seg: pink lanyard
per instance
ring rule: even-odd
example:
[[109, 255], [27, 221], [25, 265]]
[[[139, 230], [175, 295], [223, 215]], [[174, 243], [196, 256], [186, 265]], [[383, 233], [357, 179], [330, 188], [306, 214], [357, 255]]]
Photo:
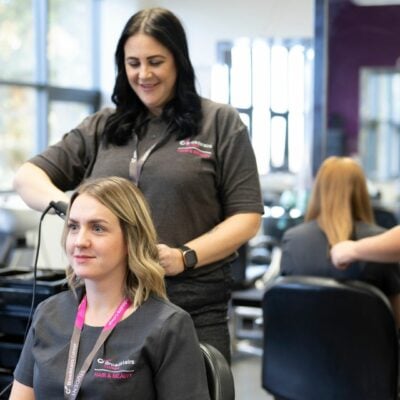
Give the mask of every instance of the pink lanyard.
[[116, 326], [122, 318], [125, 312], [130, 306], [132, 304], [130, 300], [124, 299], [120, 304], [110, 319], [103, 328], [92, 350], [85, 360], [79, 372], [74, 379], [80, 339], [81, 334], [84, 324], [87, 305], [87, 299], [85, 295], [80, 304], [78, 309], [70, 344], [67, 367], [64, 384], [64, 398], [67, 400], [75, 400], [80, 389], [83, 379], [87, 372], [96, 354]]

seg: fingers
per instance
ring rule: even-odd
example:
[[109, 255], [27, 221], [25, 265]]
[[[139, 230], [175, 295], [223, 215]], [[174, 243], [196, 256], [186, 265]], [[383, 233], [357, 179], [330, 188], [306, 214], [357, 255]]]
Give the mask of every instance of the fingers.
[[337, 269], [344, 270], [348, 268], [350, 264], [348, 263], [337, 263], [339, 264], [334, 264]]

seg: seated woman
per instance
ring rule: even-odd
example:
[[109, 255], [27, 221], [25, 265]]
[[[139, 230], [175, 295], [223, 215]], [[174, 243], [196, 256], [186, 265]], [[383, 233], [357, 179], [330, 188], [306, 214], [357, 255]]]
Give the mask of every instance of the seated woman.
[[379, 234], [385, 230], [373, 224], [373, 214], [364, 174], [359, 164], [351, 158], [345, 157], [329, 157], [322, 164], [317, 175], [306, 214], [304, 223], [286, 231], [282, 243], [281, 275], [301, 275], [329, 277], [341, 280], [350, 279], [364, 281], [377, 287], [387, 296], [392, 305], [397, 326], [400, 327], [400, 268], [397, 263], [382, 265], [376, 262], [354, 262], [346, 271], [335, 268], [330, 257], [330, 248], [337, 243], [349, 239], [359, 239]]
[[14, 373], [14, 379], [10, 400], [50, 399], [175, 399], [190, 399], [209, 400], [209, 395], [205, 367], [193, 323], [189, 314], [167, 300], [164, 283], [164, 269], [159, 265], [155, 230], [144, 198], [137, 188], [125, 178], [110, 177], [83, 183], [72, 196], [63, 235], [63, 243], [70, 265], [67, 270], [67, 277], [71, 289], [46, 299], [38, 306], [18, 364]]

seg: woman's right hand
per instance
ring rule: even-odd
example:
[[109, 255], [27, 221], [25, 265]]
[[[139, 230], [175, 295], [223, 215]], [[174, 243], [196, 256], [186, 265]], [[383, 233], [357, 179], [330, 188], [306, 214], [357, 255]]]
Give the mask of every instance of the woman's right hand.
[[69, 203], [69, 197], [54, 185], [47, 174], [42, 169], [31, 163], [25, 162], [18, 170], [14, 178], [14, 188], [24, 201], [29, 207], [38, 211], [44, 211], [51, 201], [58, 202], [60, 201]]
[[355, 245], [356, 245], [355, 241], [346, 240], [348, 241], [343, 241], [336, 244], [332, 247], [330, 252], [332, 261], [336, 268], [341, 269], [346, 269], [350, 263], [354, 262], [356, 259]]

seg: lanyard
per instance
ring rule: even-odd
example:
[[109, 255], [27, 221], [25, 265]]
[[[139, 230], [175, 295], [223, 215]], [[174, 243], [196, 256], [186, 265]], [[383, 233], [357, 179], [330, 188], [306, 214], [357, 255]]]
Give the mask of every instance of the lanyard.
[[80, 389], [83, 379], [87, 372], [97, 352], [104, 343], [115, 327], [119, 323], [125, 312], [131, 306], [131, 301], [128, 299], [124, 299], [120, 304], [112, 316], [103, 328], [93, 348], [85, 360], [79, 372], [74, 379], [80, 339], [81, 334], [84, 324], [87, 305], [87, 299], [85, 295], [80, 304], [78, 309], [70, 344], [67, 367], [64, 384], [64, 398], [67, 400], [75, 400]]
[[137, 134], [134, 134], [134, 149], [132, 157], [130, 162], [129, 169], [129, 176], [136, 186], [138, 186], [140, 177], [141, 175], [143, 166], [146, 161], [152, 152], [158, 147], [162, 145], [167, 141], [169, 137], [167, 133], [171, 124], [169, 123], [159, 139], [159, 140], [154, 143], [138, 158], [138, 150], [137, 152], [138, 144], [138, 139]]

